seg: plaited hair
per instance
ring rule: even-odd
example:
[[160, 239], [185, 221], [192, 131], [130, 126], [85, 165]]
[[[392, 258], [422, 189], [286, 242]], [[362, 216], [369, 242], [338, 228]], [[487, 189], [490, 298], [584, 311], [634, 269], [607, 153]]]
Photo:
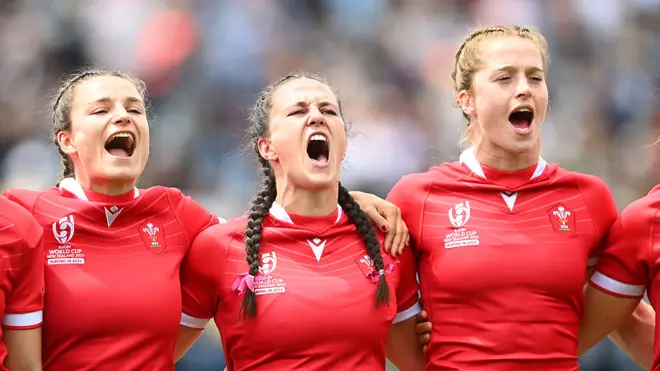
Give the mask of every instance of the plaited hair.
[[68, 155], [64, 153], [59, 144], [57, 137], [58, 133], [62, 131], [70, 131], [72, 123], [71, 118], [71, 113], [76, 87], [81, 83], [92, 78], [102, 76], [113, 76], [123, 78], [131, 82], [135, 85], [143, 100], [146, 100], [146, 86], [143, 81], [127, 73], [119, 71], [108, 71], [96, 67], [92, 68], [85, 68], [68, 76], [61, 84], [55, 97], [52, 104], [52, 139], [61, 157], [63, 178], [74, 177], [74, 168], [73, 163]]
[[[466, 37], [457, 51], [455, 57], [455, 61], [452, 75], [456, 96], [455, 106], [461, 108], [458, 98], [458, 94], [462, 91], [472, 92], [473, 80], [475, 74], [482, 65], [482, 61], [479, 54], [479, 43], [486, 38], [497, 37], [516, 36], [521, 38], [530, 40], [536, 44], [541, 54], [545, 71], [548, 71], [550, 62], [547, 42], [541, 33], [533, 29], [518, 25], [509, 26], [495, 25], [476, 29]], [[460, 144], [462, 145], [469, 144], [473, 138], [473, 129], [468, 115], [463, 111], [463, 116], [468, 120], [468, 124], [463, 134]]]
[[[268, 161], [263, 158], [259, 152], [258, 145], [258, 139], [269, 137], [269, 117], [272, 106], [272, 98], [275, 91], [286, 82], [302, 78], [313, 79], [329, 86], [325, 79], [316, 75], [304, 72], [287, 74], [268, 86], [260, 93], [256, 102], [250, 111], [248, 135], [249, 145], [257, 157], [260, 164], [263, 176], [263, 182], [261, 190], [256, 194], [251, 203], [245, 234], [246, 259], [249, 266], [249, 274], [257, 276], [260, 262], [260, 247], [263, 222], [275, 200], [277, 193], [274, 173]], [[366, 245], [368, 253], [374, 262], [376, 270], [385, 269], [378, 239], [373, 224], [350, 195], [348, 191], [339, 184], [338, 203], [349, 218], [356, 226]], [[242, 315], [246, 318], [254, 317], [256, 313], [256, 294], [249, 290], [245, 290], [241, 309]], [[384, 275], [381, 275], [378, 284], [376, 299], [376, 305], [389, 302], [389, 287]], [[339, 101], [339, 114], [342, 115], [342, 105]]]

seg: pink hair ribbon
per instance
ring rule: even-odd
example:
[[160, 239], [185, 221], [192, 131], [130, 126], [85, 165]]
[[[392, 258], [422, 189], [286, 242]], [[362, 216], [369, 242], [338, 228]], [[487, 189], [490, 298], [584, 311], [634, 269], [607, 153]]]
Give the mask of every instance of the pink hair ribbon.
[[240, 275], [233, 281], [232, 286], [232, 290], [237, 291], [239, 295], [244, 292], [246, 288], [253, 292], [254, 292], [254, 281], [261, 281], [266, 279], [266, 276], [259, 274], [255, 276], [250, 274], [246, 272]]

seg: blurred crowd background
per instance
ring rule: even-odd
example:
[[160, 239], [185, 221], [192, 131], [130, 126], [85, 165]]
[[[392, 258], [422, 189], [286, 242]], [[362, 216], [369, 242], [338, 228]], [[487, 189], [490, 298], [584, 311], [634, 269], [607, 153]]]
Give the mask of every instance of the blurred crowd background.
[[[43, 189], [58, 181], [60, 160], [50, 140], [50, 101], [62, 76], [80, 66], [92, 64], [132, 71], [148, 82], [152, 101], [152, 144], [150, 161], [140, 181], [141, 187], [157, 184], [179, 187], [222, 217], [241, 215], [255, 189], [256, 181], [251, 155], [242, 148], [247, 112], [259, 89], [280, 75], [299, 68], [324, 74], [341, 93], [353, 131], [342, 179], [349, 188], [370, 191], [383, 197], [402, 174], [426, 170], [432, 164], [458, 159], [458, 139], [466, 123], [453, 105], [453, 87], [450, 75], [455, 53], [462, 37], [478, 25], [518, 23], [538, 27], [549, 41], [552, 63], [548, 82], [552, 107], [544, 125], [543, 157], [567, 168], [598, 175], [611, 186], [620, 208], [646, 193], [660, 178], [659, 148], [654, 143], [660, 127], [660, 0], [183, 0], [1, 0], [0, 5], [0, 187]], [[217, 333], [212, 329], [177, 366], [180, 371], [221, 369], [223, 362]], [[635, 370], [635, 366], [606, 340], [582, 359], [583, 371]]]

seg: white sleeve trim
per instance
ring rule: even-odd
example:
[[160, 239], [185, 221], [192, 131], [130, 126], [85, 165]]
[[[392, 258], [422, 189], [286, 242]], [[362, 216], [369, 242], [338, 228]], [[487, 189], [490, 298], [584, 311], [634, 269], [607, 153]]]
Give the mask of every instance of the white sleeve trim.
[[3, 318], [2, 325], [10, 327], [29, 327], [38, 325], [43, 322], [43, 310], [33, 312], [17, 314], [12, 314], [6, 313]]
[[399, 311], [391, 323], [395, 324], [404, 321], [412, 317], [417, 315], [422, 309], [421, 305], [419, 301], [416, 302], [416, 303], [409, 308], [400, 312]]
[[593, 275], [590, 280], [593, 284], [613, 293], [622, 295], [626, 296], [630, 296], [639, 297], [644, 295], [646, 287], [643, 285], [633, 285], [620, 282], [609, 277], [597, 271]]
[[188, 315], [184, 313], [182, 313], [180, 323], [180, 325], [191, 328], [200, 329], [204, 329], [210, 320], [211, 319], [205, 319], [193, 317]]

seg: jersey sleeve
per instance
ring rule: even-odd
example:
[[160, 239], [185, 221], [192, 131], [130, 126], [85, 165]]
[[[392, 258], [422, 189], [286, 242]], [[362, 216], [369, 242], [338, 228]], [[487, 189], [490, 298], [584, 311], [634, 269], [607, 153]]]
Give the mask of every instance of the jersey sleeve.
[[182, 312], [181, 325], [192, 328], [202, 329], [216, 313], [222, 286], [222, 277], [225, 270], [227, 253], [231, 240], [231, 231], [235, 224], [214, 226], [203, 231], [196, 236], [188, 253], [182, 262], [181, 271], [182, 299]]
[[400, 276], [399, 283], [396, 289], [397, 314], [392, 322], [396, 323], [404, 321], [418, 314], [422, 309], [419, 300], [419, 287], [416, 275], [416, 269], [414, 257], [410, 248], [405, 248], [403, 253], [399, 258], [399, 265], [395, 268], [400, 270]]
[[617, 218], [618, 213], [613, 195], [604, 181], [599, 178], [592, 175], [587, 175], [580, 182], [580, 191], [585, 200], [589, 213], [594, 223], [598, 237], [598, 243], [590, 250], [587, 268], [594, 268], [597, 264], [600, 257], [605, 247], [608, 232]]
[[9, 273], [8, 278], [11, 285], [11, 289], [7, 297], [6, 307], [2, 323], [5, 328], [18, 330], [35, 328], [41, 326], [43, 316], [44, 274], [42, 237], [43, 229], [26, 210], [20, 209], [17, 204], [11, 215], [18, 239], [18, 249], [13, 249], [12, 253], [6, 257], [3, 269]]
[[646, 287], [649, 283], [650, 267], [650, 262], [653, 240], [653, 222], [656, 216], [656, 211], [642, 205], [637, 201], [623, 211], [610, 230], [606, 242], [606, 246], [599, 260], [596, 271], [590, 279], [591, 285], [604, 292], [613, 295], [634, 298], [643, 297]]
[[402, 177], [394, 186], [388, 195], [386, 199], [400, 208], [402, 217], [408, 228], [413, 241], [418, 244], [421, 243], [423, 222], [423, 206], [429, 192], [425, 188], [423, 183], [427, 183], [422, 178], [426, 174], [413, 174]]
[[1, 194], [9, 200], [21, 206], [29, 212], [32, 213], [35, 204], [38, 197], [39, 197], [40, 193], [34, 191], [15, 189], [7, 189]]
[[168, 188], [168, 195], [174, 211], [183, 229], [189, 243], [193, 241], [198, 234], [209, 227], [219, 223], [219, 218], [211, 214], [203, 207], [189, 196], [185, 196], [180, 190], [173, 188]]

